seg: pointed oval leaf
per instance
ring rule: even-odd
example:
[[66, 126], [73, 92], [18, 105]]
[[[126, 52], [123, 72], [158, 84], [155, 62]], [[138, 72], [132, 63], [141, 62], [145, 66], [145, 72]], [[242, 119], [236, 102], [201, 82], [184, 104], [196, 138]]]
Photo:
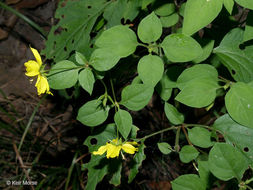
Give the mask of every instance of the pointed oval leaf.
[[120, 57], [126, 57], [133, 53], [134, 53], [135, 50], [138, 44], [136, 35], [135, 34], [132, 30], [128, 28], [128, 26], [119, 25], [111, 28], [103, 32], [100, 37], [96, 40], [95, 45], [100, 48], [104, 48], [116, 55]]
[[231, 16], [232, 12], [234, 5], [234, 0], [224, 0], [224, 6]]
[[243, 7], [253, 10], [253, 1], [249, 0], [235, 0], [237, 3]]
[[250, 11], [247, 16], [246, 24], [244, 33], [243, 38], [244, 43], [246, 41], [252, 40], [253, 38], [253, 12], [251, 11]]
[[150, 85], [152, 86], [156, 86], [156, 85], [160, 80], [162, 77], [164, 70], [164, 65], [162, 60], [159, 56], [153, 55], [148, 55], [141, 58], [138, 64], [137, 70], [140, 77], [144, 84]]
[[212, 148], [210, 152], [209, 153], [209, 158], [208, 160], [209, 164], [209, 168], [213, 175], [222, 180], [226, 181], [235, 177], [239, 180], [242, 178], [243, 174], [248, 167], [248, 162], [244, 155], [234, 147], [231, 145], [224, 143], [216, 143]]
[[204, 46], [202, 47], [203, 51], [202, 55], [201, 55], [192, 61], [195, 63], [199, 63], [205, 60], [209, 57], [212, 52], [214, 45], [215, 40], [214, 42], [214, 40], [202, 39], [200, 43], [201, 45], [203, 44]]
[[154, 89], [151, 86], [143, 84], [133, 84], [124, 88], [121, 95], [122, 99], [120, 103], [129, 109], [135, 111], [137, 111], [143, 108], [147, 105], [153, 94]]
[[105, 71], [109, 70], [115, 66], [118, 62], [120, 60], [120, 56], [114, 54], [114, 52], [109, 49], [101, 48], [97, 49], [96, 49], [92, 54], [89, 62], [91, 66], [93, 66], [96, 70], [101, 71]]
[[147, 16], [142, 20], [138, 26], [138, 28], [137, 32], [138, 36], [142, 42], [147, 43], [154, 42], [159, 39], [162, 34], [162, 26], [161, 22], [157, 16], [156, 16], [154, 12], [153, 12]]
[[49, 73], [48, 76], [48, 80], [50, 88], [55, 89], [62, 89], [69, 88], [75, 85], [78, 79], [78, 72], [80, 69], [80, 67], [79, 67], [72, 62], [67, 60], [64, 60], [57, 63], [51, 68]]
[[233, 144], [247, 157], [251, 164], [252, 167], [253, 165], [253, 144], [252, 142], [253, 130], [252, 128], [248, 128], [237, 123], [227, 114], [225, 114], [217, 119], [214, 124], [213, 127], [221, 133], [222, 133], [227, 143]]
[[115, 114], [114, 116], [114, 120], [117, 126], [119, 131], [124, 138], [127, 139], [128, 136], [131, 131], [132, 127], [132, 118], [129, 112], [128, 112], [124, 110], [119, 109]]
[[227, 67], [232, 76], [236, 81], [249, 82], [253, 80], [253, 55], [252, 57], [253, 46], [246, 46], [244, 50], [240, 50], [239, 45], [243, 43], [243, 30], [239, 28], [235, 28], [228, 33], [227, 34], [223, 39], [218, 47], [214, 49], [214, 53], [216, 53], [224, 66]]
[[107, 119], [109, 111], [109, 107], [104, 108], [101, 101], [99, 100], [93, 100], [91, 101], [90, 101], [85, 104], [79, 109], [77, 119], [78, 120], [85, 125], [90, 126], [88, 127], [93, 127], [101, 124]]
[[177, 84], [178, 88], [182, 89], [187, 86], [187, 84], [194, 80], [209, 79], [215, 82], [219, 81], [218, 80], [218, 73], [216, 69], [212, 65], [204, 64], [199, 64], [186, 69], [181, 73], [177, 80]]
[[197, 158], [198, 154], [199, 156], [199, 153], [193, 146], [189, 145], [187, 145], [183, 146], [183, 147], [179, 153], [179, 157], [182, 162], [184, 163], [188, 163], [194, 159]]
[[80, 65], [84, 65], [88, 63], [87, 60], [84, 55], [79, 52], [76, 52], [75, 54], [75, 58], [76, 62]]
[[187, 175], [182, 175], [177, 178], [176, 179], [172, 181], [172, 189], [175, 190], [205, 190], [206, 188], [204, 184], [203, 185], [199, 177], [200, 176], [198, 176], [194, 174], [185, 174]]
[[190, 141], [195, 145], [203, 148], [207, 148], [212, 146], [213, 144], [213, 142], [211, 142], [211, 132], [204, 128], [196, 127], [195, 127], [191, 129], [188, 129], [188, 133]]
[[166, 102], [165, 101], [164, 108], [164, 109], [166, 116], [171, 123], [177, 125], [182, 124], [184, 121], [184, 115], [179, 112], [178, 111], [174, 106]]
[[138, 172], [139, 167], [143, 164], [142, 163], [146, 158], [146, 156], [144, 152], [145, 147], [146, 147], [143, 142], [142, 142], [139, 147], [138, 150], [139, 151], [135, 154], [133, 159], [129, 165], [130, 165], [130, 172], [128, 178], [128, 183], [131, 183], [137, 174]]
[[94, 87], [95, 80], [94, 76], [92, 72], [89, 68], [82, 70], [79, 74], [79, 82], [80, 84], [83, 88], [85, 90], [91, 95], [93, 90], [93, 85]]
[[173, 26], [177, 23], [178, 23], [179, 19], [179, 17], [178, 13], [174, 13], [174, 14], [168, 16], [160, 17], [160, 21], [161, 21], [163, 27], [167, 28]]
[[214, 81], [210, 79], [199, 79], [201, 80], [196, 79], [188, 83], [186, 83], [186, 85], [176, 97], [175, 99], [180, 102], [188, 106], [199, 108], [204, 107], [209, 105], [215, 100], [216, 96], [216, 91], [219, 87], [217, 83], [217, 81]]
[[249, 85], [245, 83], [240, 82], [236, 82], [238, 83], [233, 84], [231, 88], [225, 97], [225, 104], [229, 114], [235, 121], [247, 127], [252, 128], [253, 128], [253, 88]]
[[192, 60], [200, 56], [201, 55], [203, 50], [196, 40], [195, 40], [189, 36], [182, 34], [170, 34], [172, 35], [168, 35], [163, 41], [161, 45], [168, 59], [173, 62], [187, 62]]
[[185, 7], [184, 14], [183, 28], [182, 31], [184, 34], [191, 35], [193, 34], [213, 21], [218, 15], [221, 10], [222, 10], [223, 2], [222, 0], [188, 0]]
[[169, 144], [165, 142], [160, 142], [162, 143], [157, 143], [159, 150], [164, 154], [168, 154], [172, 152], [172, 148]]
[[174, 3], [168, 3], [164, 4], [156, 9], [155, 10], [154, 12], [158, 15], [161, 16], [167, 16], [173, 14], [175, 11], [175, 7]]

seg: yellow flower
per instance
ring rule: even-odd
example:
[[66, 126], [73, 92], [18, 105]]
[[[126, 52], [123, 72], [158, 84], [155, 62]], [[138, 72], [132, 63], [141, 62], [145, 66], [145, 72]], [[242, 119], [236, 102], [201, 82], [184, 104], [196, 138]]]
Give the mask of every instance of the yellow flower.
[[102, 146], [96, 151], [93, 152], [94, 155], [100, 155], [104, 154], [107, 150], [107, 153], [106, 157], [109, 158], [114, 158], [119, 156], [121, 149], [125, 152], [129, 154], [134, 154], [137, 150], [138, 152], [138, 148], [136, 148], [132, 145], [138, 145], [138, 143], [136, 142], [124, 142], [123, 144], [120, 138], [118, 141], [117, 137], [115, 140], [114, 138], [111, 142], [107, 142], [106, 145]]
[[49, 94], [53, 95], [52, 94], [50, 91], [48, 82], [46, 76], [44, 76], [43, 71], [44, 71], [44, 67], [42, 63], [41, 57], [37, 50], [33, 48], [30, 47], [31, 50], [36, 60], [30, 60], [24, 64], [26, 68], [26, 72], [25, 74], [30, 77], [33, 77], [38, 76], [37, 81], [35, 85], [37, 88], [38, 95], [45, 93]]

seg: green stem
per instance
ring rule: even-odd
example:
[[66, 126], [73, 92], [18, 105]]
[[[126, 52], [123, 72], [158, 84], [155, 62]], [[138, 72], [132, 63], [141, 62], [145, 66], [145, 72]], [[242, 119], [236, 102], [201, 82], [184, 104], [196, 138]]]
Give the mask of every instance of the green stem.
[[136, 142], [143, 141], [141, 140], [146, 140], [146, 139], [151, 137], [162, 133], [167, 131], [177, 129], [181, 127], [173, 126], [168, 128], [167, 128], [156, 132], [148, 135], [136, 140]]
[[110, 82], [112, 90], [113, 98], [115, 102], [117, 102], [114, 89], [113, 83], [111, 78], [110, 77]]
[[249, 190], [253, 190], [253, 188], [249, 187], [251, 186], [246, 185], [246, 186]]
[[67, 182], [66, 180], [65, 186], [65, 190], [69, 189], [68, 188], [71, 177], [73, 170], [74, 167], [76, 163], [76, 158], [77, 160], [78, 153], [76, 152], [73, 159], [70, 167], [68, 171]]
[[184, 127], [187, 127], [185, 128], [190, 127], [198, 127], [205, 128], [210, 130], [214, 130], [220, 133], [220, 134], [224, 134], [222, 132], [212, 127], [206, 126], [207, 125], [195, 124], [184, 124]]
[[175, 149], [178, 153], [180, 149], [179, 143], [179, 140], [180, 134], [181, 126], [177, 128], [176, 136], [175, 141]]
[[43, 96], [38, 103], [34, 109], [34, 110], [30, 118], [23, 134], [20, 142], [18, 147], [18, 151], [20, 151], [25, 138], [29, 129], [31, 125], [35, 115], [39, 108], [39, 107], [44, 100], [46, 98], [47, 94]]
[[100, 81], [103, 85], [105, 90], [105, 93], [107, 93], [107, 88], [103, 80], [101, 78]]
[[34, 22], [24, 15], [20, 13], [16, 10], [12, 8], [11, 7], [6, 5], [5, 3], [1, 2], [0, 3], [0, 7], [2, 7], [2, 8], [11, 12], [17, 16], [18, 17], [22, 19], [38, 31], [42, 34], [45, 39], [46, 39], [47, 35], [47, 32], [45, 31], [38, 25]]
[[56, 69], [44, 70], [40, 71], [41, 74], [48, 73], [46, 72], [52, 71], [50, 72], [55, 71], [59, 71], [59, 72], [48, 75], [47, 76], [49, 77], [56, 74], [63, 72], [65, 72], [69, 70], [80, 69], [84, 68], [84, 66], [77, 66], [77, 67], [63, 68]]

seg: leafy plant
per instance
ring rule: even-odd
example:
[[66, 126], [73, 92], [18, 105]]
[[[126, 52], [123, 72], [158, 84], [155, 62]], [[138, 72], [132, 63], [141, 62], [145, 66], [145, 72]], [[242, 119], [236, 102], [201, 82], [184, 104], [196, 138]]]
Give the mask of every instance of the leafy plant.
[[[60, 90], [78, 86], [86, 91], [90, 96], [86, 103], [80, 106], [76, 119], [84, 125], [92, 128], [92, 133], [84, 142], [91, 153], [106, 145], [112, 145], [115, 149], [119, 147], [118, 157], [108, 159], [104, 156], [92, 155], [90, 161], [82, 167], [88, 170], [88, 178], [86, 189], [95, 189], [97, 184], [107, 175], [108, 182], [116, 186], [120, 184], [123, 166], [129, 168], [128, 183], [130, 183], [138, 173], [138, 169], [146, 157], [145, 152], [145, 140], [153, 136], [173, 130], [175, 145], [168, 142], [155, 142], [163, 154], [177, 154], [183, 163], [192, 163], [196, 170], [195, 174], [183, 174], [171, 182], [173, 190], [192, 189], [211, 189], [215, 182], [226, 181], [236, 178], [239, 189], [251, 189], [250, 184], [252, 177], [245, 171], [252, 170], [253, 98], [253, 76], [252, 13], [253, 5], [251, 0], [189, 0], [184, 3], [180, 1], [138, 0], [116, 0], [112, 1], [100, 0], [82, 0], [74, 1], [60, 2], [55, 17], [59, 19], [58, 24], [51, 29], [43, 54], [55, 63], [50, 70], [47, 77], [51, 89]], [[160, 96], [159, 103], [165, 105], [159, 111], [165, 114], [168, 120], [167, 127], [143, 137], [136, 134], [138, 130], [144, 130], [145, 126], [135, 126], [135, 121], [132, 116], [133, 111], [140, 111], [151, 102], [156, 104], [152, 97]], [[127, 160], [121, 150], [122, 142], [139, 142], [138, 152], [133, 156], [127, 156], [131, 161]], [[206, 110], [210, 117], [207, 121], [198, 123], [192, 110], [202, 110]], [[242, 8], [247, 8], [248, 17], [244, 20], [235, 20], [233, 16]], [[231, 25], [221, 34], [222, 25], [218, 24], [222, 20], [226, 20]], [[105, 91], [101, 93], [101, 87], [98, 83], [102, 84]], [[224, 100], [221, 105], [217, 99]], [[185, 137], [180, 138], [182, 130]]]

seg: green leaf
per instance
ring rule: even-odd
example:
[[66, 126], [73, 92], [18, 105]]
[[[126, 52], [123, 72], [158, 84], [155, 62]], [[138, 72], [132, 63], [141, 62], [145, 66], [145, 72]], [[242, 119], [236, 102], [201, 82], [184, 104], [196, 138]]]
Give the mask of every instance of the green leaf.
[[95, 80], [94, 76], [92, 72], [89, 68], [85, 68], [87, 69], [83, 69], [79, 74], [79, 82], [83, 89], [86, 90], [91, 96], [93, 89], [93, 85], [94, 87]]
[[201, 55], [192, 61], [195, 63], [199, 63], [202, 62], [208, 58], [212, 52], [214, 45], [215, 40], [214, 42], [214, 40], [202, 39], [200, 42], [201, 46], [203, 43], [202, 49], [203, 47], [203, 51], [202, 55]]
[[174, 26], [177, 22], [178, 24], [179, 19], [179, 15], [176, 13], [173, 14], [168, 16], [160, 17], [160, 21], [161, 21], [163, 27], [169, 27]]
[[[104, 145], [111, 140], [116, 139], [117, 137], [116, 125], [114, 124], [109, 124], [107, 125], [95, 128], [94, 129], [91, 135], [88, 136], [84, 142], [84, 145], [88, 146], [89, 150], [89, 152], [97, 151], [99, 148], [100, 147]], [[94, 156], [97, 157], [102, 157], [100, 156]]]
[[168, 35], [163, 41], [161, 45], [168, 59], [173, 62], [187, 62], [192, 60], [202, 55], [202, 51], [203, 51], [201, 47], [198, 43], [197, 41], [190, 37], [183, 34], [170, 34], [172, 35]]
[[157, 143], [159, 150], [164, 154], [168, 154], [172, 152], [172, 148], [171, 147], [168, 143], [164, 142], [160, 142], [162, 143]]
[[103, 32], [100, 37], [96, 40], [95, 44], [97, 47], [106, 49], [116, 55], [120, 57], [126, 57], [132, 54], [135, 50], [138, 44], [136, 35], [135, 34], [132, 30], [128, 28], [128, 26], [119, 25], [111, 28]]
[[88, 102], [81, 107], [78, 112], [77, 121], [78, 119], [81, 123], [90, 127], [93, 127], [101, 124], [107, 119], [109, 110], [109, 107], [104, 108], [101, 101], [99, 100], [93, 100]]
[[244, 43], [246, 41], [252, 40], [253, 38], [253, 11], [250, 11], [247, 16], [247, 19], [244, 33], [243, 38]]
[[[96, 189], [96, 185], [101, 181], [108, 172], [108, 160], [104, 160], [107, 158], [92, 155], [90, 160], [89, 163], [85, 164], [84, 168], [88, 169], [88, 178], [87, 183], [85, 188], [90, 190], [94, 190]], [[97, 168], [98, 166], [99, 168], [99, 169]]]
[[229, 13], [231, 15], [233, 10], [234, 2], [234, 0], [224, 0], [224, 5], [226, 9]]
[[214, 124], [213, 127], [221, 133], [222, 133], [227, 143], [232, 144], [234, 144], [248, 159], [252, 166], [253, 162], [253, 145], [252, 143], [253, 129], [245, 127], [237, 123], [233, 120], [231, 118], [228, 114], [225, 114], [217, 119]]
[[222, 0], [189, 0], [186, 2], [186, 6], [184, 11], [184, 15], [183, 28], [182, 30], [183, 34], [190, 35], [194, 34], [196, 32], [210, 23], [216, 18], [221, 10], [222, 10], [223, 2]]
[[244, 155], [241, 152], [231, 145], [224, 143], [216, 143], [211, 150], [209, 154], [209, 161], [208, 159], [209, 164], [209, 168], [213, 175], [222, 180], [227, 181], [235, 177], [239, 180], [242, 178], [243, 174], [248, 167], [248, 162]]
[[200, 179], [206, 188], [208, 186], [210, 178], [210, 174], [211, 174], [208, 166], [208, 164], [209, 166], [208, 161], [202, 161], [198, 160], [198, 170], [200, 178]]
[[180, 160], [184, 163], [188, 163], [194, 159], [197, 158], [198, 154], [199, 156], [199, 153], [193, 146], [189, 145], [187, 145], [183, 146], [183, 147], [179, 153]]
[[130, 172], [128, 178], [128, 183], [131, 183], [137, 174], [138, 173], [138, 169], [142, 164], [142, 162], [146, 159], [146, 155], [144, 154], [144, 150], [145, 146], [143, 142], [142, 142], [138, 149], [138, 152], [135, 154], [133, 159], [130, 164], [129, 169], [130, 167]]
[[179, 75], [182, 71], [184, 68], [180, 66], [176, 65], [174, 65], [164, 72], [163, 76], [161, 80], [156, 87], [156, 89], [163, 101], [168, 101], [171, 95], [172, 91], [172, 89], [177, 87], [176, 85], [176, 81]]
[[115, 25], [119, 25], [121, 24], [121, 20], [123, 17], [124, 12], [127, 4], [127, 0], [120, 0], [122, 1], [117, 1], [111, 2], [104, 12], [103, 16], [107, 22], [106, 26], [109, 28], [115, 26]]
[[97, 49], [92, 53], [89, 64], [94, 67], [96, 70], [101, 71], [105, 71], [109, 70], [115, 66], [118, 62], [120, 60], [120, 56], [116, 55], [114, 52], [109, 49], [101, 48]]
[[173, 14], [175, 11], [175, 5], [172, 3], [168, 3], [164, 4], [156, 9], [155, 10], [154, 12], [158, 15], [161, 16], [167, 16]]
[[187, 175], [182, 175], [177, 178], [176, 179], [172, 181], [172, 189], [175, 190], [204, 190], [206, 189], [204, 185], [201, 181], [199, 177], [200, 176], [198, 176], [194, 174], [185, 174]]
[[128, 18], [131, 22], [138, 14], [141, 6], [140, 2], [136, 1], [121, 0], [119, 1], [115, 1], [111, 2], [105, 10], [103, 16], [107, 22], [106, 26], [109, 28], [116, 25], [120, 25], [121, 23], [121, 19], [128, 20]]
[[181, 91], [176, 97], [175, 99], [180, 102], [189, 106], [199, 108], [207, 106], [213, 102], [216, 96], [216, 90], [219, 88], [218, 83], [218, 75], [217, 71], [213, 66], [204, 64], [200, 64], [202, 65], [196, 65], [192, 67], [187, 69], [178, 77], [177, 84], [178, 87]]
[[162, 34], [162, 25], [159, 19], [155, 14], [153, 11], [152, 13], [147, 16], [144, 19], [143, 18], [138, 26], [138, 28], [137, 33], [139, 38], [142, 42], [147, 43], [154, 42], [159, 39]]
[[147, 7], [147, 6], [155, 1], [156, 0], [142, 0], [142, 9], [148, 8]]
[[79, 67], [72, 62], [67, 60], [64, 60], [57, 63], [51, 68], [49, 73], [48, 76], [48, 80], [50, 88], [55, 89], [62, 89], [69, 88], [75, 85], [78, 79], [78, 72], [80, 69], [80, 67]]
[[214, 49], [214, 53], [216, 53], [221, 61], [224, 65], [226, 67], [227, 67], [232, 76], [236, 81], [249, 82], [253, 80], [253, 61], [252, 50], [253, 46], [248, 46], [243, 50], [240, 49], [239, 46], [243, 41], [243, 30], [236, 28], [229, 32], [223, 39], [218, 47]]
[[117, 126], [119, 131], [124, 138], [125, 139], [127, 139], [128, 136], [131, 131], [132, 127], [132, 119], [131, 115], [127, 111], [119, 109], [115, 114], [114, 116], [114, 120]]
[[141, 58], [138, 64], [137, 70], [140, 77], [144, 84], [145, 84], [153, 86], [157, 86], [156, 85], [160, 80], [162, 77], [164, 70], [164, 66], [163, 61], [159, 56], [153, 55], [149, 54], [151, 55], [147, 55]]
[[[77, 51], [84, 54], [85, 56], [89, 56], [92, 50], [89, 46], [90, 46], [90, 33], [98, 17], [103, 11], [107, 5], [107, 0], [98, 0], [94, 1], [90, 0], [85, 1], [81, 1], [75, 2], [74, 1], [62, 2], [58, 4], [58, 7], [55, 14], [55, 18], [60, 20], [57, 25], [52, 27], [48, 36], [48, 40], [46, 42], [46, 48], [42, 52], [46, 57], [48, 59], [52, 59], [56, 62], [66, 59], [73, 50]], [[62, 6], [63, 3], [66, 5]]]
[[88, 63], [84, 55], [79, 52], [76, 52], [75, 54], [75, 58], [76, 62], [80, 65], [84, 65]]
[[180, 75], [177, 80], [177, 85], [181, 90], [186, 87], [187, 87], [188, 83], [189, 83], [196, 80], [207, 79], [216, 82], [218, 81], [218, 73], [216, 69], [212, 65], [204, 64], [198, 64], [184, 70]]
[[113, 159], [114, 164], [109, 165], [111, 166], [111, 167], [109, 172], [112, 173], [113, 173], [113, 175], [110, 181], [109, 182], [109, 183], [115, 185], [113, 186], [117, 186], [120, 185], [121, 181], [122, 164], [122, 160], [118, 159]]
[[184, 121], [184, 115], [182, 113], [178, 112], [176, 108], [172, 105], [166, 102], [165, 101], [164, 108], [164, 109], [166, 116], [171, 123], [177, 125], [182, 124]]
[[195, 145], [203, 148], [207, 148], [212, 146], [213, 144], [213, 142], [211, 142], [211, 131], [210, 133], [207, 129], [198, 127], [195, 127], [191, 129], [188, 129], [188, 133], [190, 141]]
[[243, 7], [253, 10], [253, 2], [250, 0], [235, 0], [237, 3]]
[[[87, 183], [86, 188], [87, 189], [95, 190], [96, 186], [104, 177], [110, 171], [112, 174], [110, 167], [115, 166], [114, 161], [116, 159], [109, 160], [104, 157], [106, 156], [99, 156], [91, 155], [91, 159], [88, 163], [83, 166], [88, 169], [88, 179]], [[89, 152], [97, 151], [99, 147], [105, 145], [108, 141], [116, 138], [117, 137], [115, 128], [116, 128], [115, 124], [109, 124], [109, 125], [101, 127], [95, 128], [94, 132], [89, 136], [85, 139], [84, 145], [88, 146], [89, 150]], [[117, 181], [113, 179], [112, 183]], [[117, 175], [118, 171], [114, 174]], [[118, 167], [120, 169], [121, 166]], [[117, 178], [116, 176], [113, 178]], [[118, 166], [118, 163], [116, 163], [117, 165]]]
[[204, 107], [209, 105], [215, 100], [216, 96], [216, 91], [218, 88], [217, 82], [213, 81], [210, 79], [203, 79], [197, 80], [197, 79], [187, 83], [186, 87], [182, 89], [180, 93], [176, 96], [175, 100], [176, 100], [188, 106], [198, 108]]
[[121, 95], [122, 98], [120, 103], [129, 109], [135, 111], [137, 111], [143, 108], [147, 105], [153, 94], [154, 89], [148, 85], [142, 84], [131, 84], [133, 85], [129, 85], [124, 88]]
[[231, 86], [231, 88], [225, 97], [225, 104], [228, 112], [233, 119], [237, 122], [247, 127], [252, 128], [253, 128], [253, 88], [249, 85], [241, 82], [237, 82]]

